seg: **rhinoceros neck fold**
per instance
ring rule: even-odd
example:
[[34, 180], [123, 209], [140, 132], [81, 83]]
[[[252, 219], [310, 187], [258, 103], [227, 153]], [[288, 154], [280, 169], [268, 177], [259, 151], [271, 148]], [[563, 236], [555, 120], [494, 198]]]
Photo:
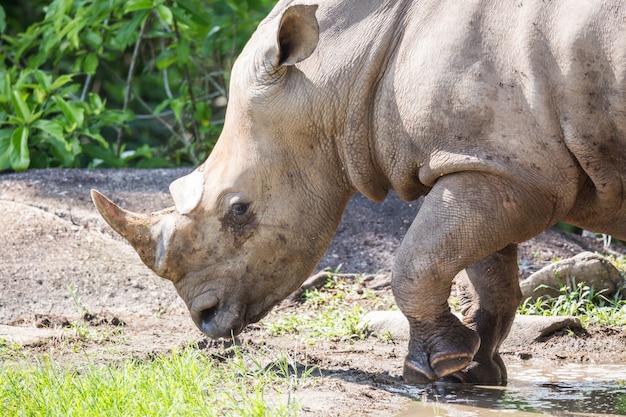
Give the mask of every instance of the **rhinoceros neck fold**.
[[[405, 22], [404, 17], [411, 2], [396, 1], [394, 2], [359, 2], [357, 6], [351, 2], [341, 2], [331, 11], [321, 10], [321, 44], [319, 50], [328, 51], [334, 56], [320, 56], [322, 62], [334, 61], [327, 70], [331, 74], [328, 79], [326, 88], [336, 89], [338, 84], [341, 96], [338, 100], [338, 119], [341, 126], [334, 126], [338, 134], [334, 137], [343, 168], [354, 188], [373, 201], [383, 201], [391, 187], [388, 177], [381, 167], [375, 143], [376, 119], [376, 109], [381, 82], [388, 72], [388, 68], [403, 37]], [[337, 12], [336, 8], [345, 8], [351, 10], [346, 14], [361, 16], [353, 21], [345, 23], [346, 27], [339, 31], [338, 25], [332, 14]], [[324, 13], [330, 14], [332, 18], [324, 19]], [[337, 45], [342, 45], [339, 53]], [[331, 49], [326, 45], [334, 45]]]

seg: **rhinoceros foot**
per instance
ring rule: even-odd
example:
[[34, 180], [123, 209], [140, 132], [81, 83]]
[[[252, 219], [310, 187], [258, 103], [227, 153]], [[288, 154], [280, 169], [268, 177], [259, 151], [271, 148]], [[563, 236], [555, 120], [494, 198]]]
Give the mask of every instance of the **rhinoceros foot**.
[[464, 369], [471, 364], [480, 346], [480, 338], [477, 333], [461, 324], [456, 317], [451, 314], [433, 323], [425, 323], [409, 318], [411, 333], [411, 339], [409, 345], [409, 352], [405, 360], [403, 374], [405, 380], [410, 383], [417, 384], [425, 384], [433, 382]]
[[467, 367], [446, 377], [442, 378], [442, 381], [447, 382], [469, 384], [505, 385], [507, 381], [507, 373], [506, 368], [499, 354], [495, 353], [493, 358], [481, 358], [475, 357]]

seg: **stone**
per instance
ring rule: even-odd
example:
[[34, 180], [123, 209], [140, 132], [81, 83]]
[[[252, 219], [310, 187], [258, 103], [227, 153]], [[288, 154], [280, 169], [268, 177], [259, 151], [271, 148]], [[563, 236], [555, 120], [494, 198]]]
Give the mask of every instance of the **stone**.
[[623, 284], [623, 280], [619, 271], [605, 258], [600, 255], [590, 252], [583, 252], [573, 257], [553, 263], [536, 272], [520, 283], [523, 299], [531, 298], [535, 299], [541, 296], [559, 296], [559, 288], [573, 280], [577, 283], [583, 282], [598, 291], [605, 290], [604, 296], [611, 297], [618, 291]]
[[507, 343], [514, 345], [522, 345], [539, 341], [547, 336], [566, 329], [574, 330], [578, 329], [582, 329], [582, 323], [578, 318], [571, 316], [543, 316], [521, 315], [516, 315], [514, 322], [507, 338]]
[[[582, 324], [578, 318], [569, 316], [539, 316], [517, 315], [516, 316], [507, 340], [516, 345], [535, 342], [549, 335], [564, 329], [582, 329]], [[373, 311], [366, 314], [363, 319], [361, 325], [367, 328], [368, 333], [375, 335], [380, 338], [389, 338], [393, 340], [401, 341], [409, 339], [409, 326], [408, 321], [401, 311]]]
[[36, 345], [53, 338], [63, 338], [63, 329], [34, 328], [32, 327], [22, 327], [3, 325], [0, 324], [0, 340], [5, 344], [12, 344], [12, 343], [24, 346], [29, 345]]
[[408, 321], [401, 311], [395, 310], [390, 311], [372, 311], [366, 314], [361, 322], [361, 326], [365, 327], [368, 333], [376, 335], [379, 338], [389, 338], [393, 340], [409, 340], [409, 325]]

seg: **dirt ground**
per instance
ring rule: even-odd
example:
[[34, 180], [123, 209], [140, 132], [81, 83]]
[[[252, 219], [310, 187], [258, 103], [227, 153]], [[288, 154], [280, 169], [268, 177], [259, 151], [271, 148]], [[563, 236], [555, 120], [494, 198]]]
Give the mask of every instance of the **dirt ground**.
[[[136, 211], [154, 211], [172, 205], [167, 189], [170, 182], [190, 171], [186, 169], [167, 170], [113, 170], [109, 171], [45, 170], [0, 175], [0, 340], [16, 340], [35, 356], [49, 355], [60, 361], [82, 361], [86, 355], [96, 361], [116, 361], [131, 357], [143, 358], [193, 343], [210, 353], [221, 354], [229, 350], [230, 341], [208, 341], [193, 325], [172, 284], [157, 277], [140, 262], [135, 252], [100, 219], [90, 201], [89, 189], [97, 188], [124, 207]], [[297, 394], [302, 402], [305, 416], [341, 415], [383, 416], [399, 414], [417, 392], [402, 382], [401, 375], [406, 346], [404, 342], [382, 341], [373, 337], [356, 341], [326, 341], [304, 344], [293, 337], [271, 337], [261, 322], [251, 326], [237, 339], [244, 349], [267, 351], [269, 357], [280, 351], [289, 351], [297, 370], [315, 366], [322, 378], [298, 388]], [[318, 268], [340, 269], [344, 273], [374, 273], [379, 278], [365, 283], [382, 297], [390, 295], [390, 287], [383, 284], [391, 266], [393, 254], [419, 207], [419, 202], [405, 203], [392, 194], [384, 203], [375, 204], [358, 195], [350, 202], [336, 236]], [[578, 332], [563, 331], [530, 344], [505, 343], [502, 349], [505, 362], [523, 362], [545, 367], [564, 362], [591, 363], [626, 363], [626, 330], [594, 326]], [[602, 243], [596, 239], [550, 230], [520, 246], [520, 274], [523, 278], [554, 259], [570, 257], [586, 250], [603, 252]], [[95, 331], [98, 337], [85, 338], [57, 329], [78, 322]], [[284, 301], [268, 316], [268, 320], [303, 307], [297, 302]], [[612, 250], [624, 252], [624, 247], [612, 246]]]

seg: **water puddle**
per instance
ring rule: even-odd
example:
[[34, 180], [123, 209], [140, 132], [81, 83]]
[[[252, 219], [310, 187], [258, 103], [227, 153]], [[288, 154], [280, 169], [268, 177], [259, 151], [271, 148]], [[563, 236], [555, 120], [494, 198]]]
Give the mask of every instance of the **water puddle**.
[[470, 417], [497, 416], [518, 417], [543, 415], [552, 416], [626, 416], [626, 365], [583, 365], [569, 364], [550, 369], [548, 365], [544, 368], [518, 364], [508, 364], [507, 369], [511, 379], [507, 387], [502, 387], [435, 385], [428, 389], [416, 390], [414, 396], [422, 401], [415, 403], [399, 417]]

